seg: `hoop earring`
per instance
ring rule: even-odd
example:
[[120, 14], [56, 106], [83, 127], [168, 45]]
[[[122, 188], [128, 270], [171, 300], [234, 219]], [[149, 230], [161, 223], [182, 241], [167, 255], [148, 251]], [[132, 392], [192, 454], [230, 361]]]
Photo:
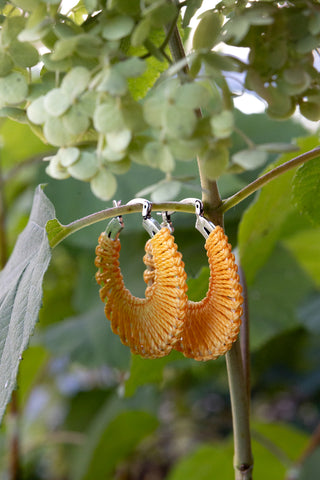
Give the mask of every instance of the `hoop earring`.
[[195, 205], [197, 218], [196, 227], [206, 239], [205, 245], [209, 262], [210, 272], [209, 287], [205, 298], [198, 302], [188, 301], [188, 307], [181, 338], [174, 348], [182, 353], [187, 357], [200, 361], [215, 359], [227, 352], [238, 337], [241, 321], [243, 299], [241, 295], [242, 289], [240, 283], [234, 256], [231, 251], [231, 246], [222, 228], [214, 225], [203, 216], [202, 201], [196, 200]]
[[144, 273], [144, 280], [150, 285], [146, 287], [145, 298], [134, 297], [125, 287], [119, 264], [120, 245], [119, 234], [123, 227], [122, 219], [118, 217], [112, 220], [99, 238], [99, 244], [96, 249], [96, 255], [95, 264], [99, 270], [96, 275], [97, 282], [100, 286], [100, 299], [106, 303], [105, 308], [106, 317], [110, 320], [112, 331], [117, 334], [125, 345], [129, 346], [132, 352], [146, 358], [156, 358], [168, 355], [181, 336], [186, 310], [187, 301], [186, 290], [186, 278], [182, 256], [179, 252], [170, 231], [166, 226], [162, 227], [150, 216], [151, 206], [150, 201], [143, 205], [143, 225], [151, 236], [146, 245], [146, 253], [144, 260], [147, 269]]

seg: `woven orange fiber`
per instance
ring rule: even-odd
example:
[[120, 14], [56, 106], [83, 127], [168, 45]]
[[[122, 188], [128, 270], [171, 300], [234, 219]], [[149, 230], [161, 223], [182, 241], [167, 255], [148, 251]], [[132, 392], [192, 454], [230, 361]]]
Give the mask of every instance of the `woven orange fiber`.
[[150, 265], [152, 254], [152, 267], [154, 271], [149, 270], [145, 272], [144, 279], [148, 283], [148, 272], [150, 272], [154, 281], [145, 291], [145, 298], [134, 297], [125, 287], [119, 264], [120, 240], [110, 240], [104, 232], [99, 236], [99, 244], [96, 249], [96, 255], [95, 264], [99, 269], [96, 275], [96, 280], [101, 287], [100, 292], [101, 301], [106, 302], [105, 309], [106, 317], [110, 320], [113, 332], [119, 335], [122, 342], [129, 347], [133, 353], [149, 358], [155, 358], [165, 356], [172, 350], [173, 346], [181, 337], [187, 302], [186, 289], [186, 277], [182, 256], [178, 251], [173, 237], [167, 228], [163, 228], [145, 245], [148, 252], [144, 258], [145, 265]]
[[[181, 339], [173, 348], [182, 352], [185, 356], [200, 361], [215, 359], [228, 351], [238, 336], [241, 322], [242, 304], [241, 287], [234, 256], [231, 251], [231, 246], [222, 228], [218, 225], [210, 234], [205, 243], [210, 267], [210, 278], [208, 291], [205, 298], [199, 302], [188, 301], [188, 308]], [[148, 279], [152, 281], [152, 271]]]

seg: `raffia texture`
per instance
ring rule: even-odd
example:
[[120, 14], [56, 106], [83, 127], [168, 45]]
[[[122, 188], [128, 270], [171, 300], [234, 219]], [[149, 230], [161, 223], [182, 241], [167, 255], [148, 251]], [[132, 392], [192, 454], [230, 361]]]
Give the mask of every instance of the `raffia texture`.
[[113, 332], [119, 335], [122, 343], [130, 347], [132, 352], [147, 358], [157, 358], [169, 354], [173, 347], [181, 337], [186, 310], [187, 297], [186, 292], [186, 277], [182, 256], [178, 251], [173, 237], [167, 228], [162, 228], [146, 245], [147, 252], [143, 259], [149, 269], [145, 271], [144, 280], [149, 284], [148, 271], [152, 277], [153, 283], [145, 289], [145, 298], [138, 298], [134, 296], [126, 289], [120, 269], [119, 258], [121, 245], [119, 240], [110, 240], [104, 232], [99, 236], [99, 244], [96, 249], [96, 257], [95, 264], [99, 270], [96, 275], [97, 283], [101, 286], [100, 293], [101, 301], [106, 302], [105, 309], [106, 316], [110, 321]]
[[[210, 233], [205, 245], [209, 261], [210, 273], [209, 287], [205, 298], [199, 302], [188, 301], [188, 307], [181, 338], [174, 348], [180, 351], [187, 357], [200, 361], [215, 359], [228, 351], [239, 334], [242, 310], [241, 306], [243, 301], [241, 294], [241, 287], [234, 256], [231, 251], [231, 246], [222, 228], [218, 226]], [[153, 281], [152, 256], [149, 262], [148, 280]]]

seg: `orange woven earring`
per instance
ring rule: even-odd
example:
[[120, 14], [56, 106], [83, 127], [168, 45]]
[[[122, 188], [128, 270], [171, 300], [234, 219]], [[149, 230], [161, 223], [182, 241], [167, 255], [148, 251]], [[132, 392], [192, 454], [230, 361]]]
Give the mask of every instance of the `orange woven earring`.
[[185, 356], [200, 361], [215, 359], [228, 351], [239, 334], [241, 320], [243, 300], [241, 294], [242, 289], [240, 283], [234, 256], [231, 251], [231, 246], [221, 226], [215, 226], [203, 216], [203, 208], [201, 200], [196, 200], [195, 205], [197, 218], [196, 227], [206, 239], [205, 247], [207, 251], [210, 269], [210, 277], [208, 290], [205, 298], [199, 302], [188, 301], [188, 307], [181, 338], [174, 348], [182, 352]]
[[125, 287], [119, 264], [120, 245], [119, 234], [123, 227], [122, 219], [118, 217], [113, 219], [99, 238], [99, 244], [96, 249], [96, 255], [95, 264], [99, 270], [96, 275], [97, 283], [101, 286], [100, 291], [101, 301], [106, 302], [105, 309], [106, 316], [110, 321], [113, 332], [119, 335], [122, 343], [130, 347], [132, 352], [147, 358], [156, 358], [168, 355], [181, 336], [186, 310], [187, 301], [186, 290], [186, 278], [182, 256], [178, 251], [168, 226], [161, 227], [150, 215], [151, 203], [146, 201], [143, 206], [143, 225], [152, 237], [146, 244], [146, 254], [143, 259], [147, 269], [144, 273], [144, 280], [149, 284], [152, 277], [153, 283], [146, 288], [145, 298], [134, 297]]
[[[220, 226], [215, 227], [212, 223], [203, 217], [203, 209], [201, 200], [185, 199], [185, 203], [195, 202], [197, 218], [196, 227], [207, 240], [205, 246], [209, 260], [210, 272], [209, 288], [205, 298], [199, 302], [188, 301], [187, 312], [181, 337], [179, 341], [174, 348], [180, 351], [187, 357], [200, 361], [215, 359], [228, 351], [239, 334], [242, 310], [241, 305], [243, 301], [234, 256], [231, 251], [231, 246], [226, 235]], [[153, 281], [153, 272], [151, 271], [148, 277], [149, 281]], [[152, 269], [152, 256], [149, 264]]]

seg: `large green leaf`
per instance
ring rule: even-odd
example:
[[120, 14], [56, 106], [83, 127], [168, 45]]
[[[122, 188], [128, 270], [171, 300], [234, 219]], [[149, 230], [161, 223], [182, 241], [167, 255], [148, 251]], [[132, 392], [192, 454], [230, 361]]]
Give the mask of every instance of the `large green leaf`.
[[93, 368], [107, 365], [124, 370], [128, 369], [130, 356], [130, 352], [128, 348], [121, 344], [119, 337], [112, 333], [109, 323], [105, 317], [103, 311], [103, 304], [101, 303], [100, 309], [91, 310], [81, 315], [67, 319], [49, 326], [45, 331], [41, 333], [39, 339], [47, 349], [56, 356], [64, 356], [69, 357], [71, 361], [79, 363], [87, 367]]
[[[307, 436], [298, 430], [283, 424], [269, 424], [255, 423], [254, 426], [252, 445], [254, 461], [254, 478], [261, 480], [268, 480], [271, 478], [277, 480], [284, 478], [286, 471], [286, 467], [290, 465], [292, 460], [298, 457], [307, 442]], [[233, 462], [233, 447], [231, 439], [223, 443], [204, 444], [199, 447], [192, 453], [181, 459], [175, 466], [165, 480], [210, 480], [213, 478], [220, 478], [224, 480], [231, 480], [235, 477], [232, 466]], [[278, 456], [274, 455], [277, 451]]]
[[124, 408], [130, 405], [124, 405], [117, 397], [110, 402], [98, 414], [92, 425], [89, 435], [88, 440], [81, 450], [81, 456], [77, 455], [74, 470], [71, 476], [71, 480], [112, 480], [114, 478], [114, 472], [117, 465], [133, 452], [141, 440], [152, 433], [158, 427], [158, 421], [154, 416], [146, 412], [139, 410], [131, 410], [130, 406], [125, 412]]
[[319, 193], [320, 181], [320, 157], [319, 157], [306, 163], [298, 169], [293, 181], [293, 193], [294, 199], [300, 212], [307, 215], [315, 224], [320, 225], [320, 197]]
[[254, 349], [258, 348], [271, 338], [286, 330], [290, 330], [297, 327], [301, 322], [296, 311], [304, 298], [312, 289], [312, 282], [295, 261], [293, 256], [284, 249], [279, 247], [275, 250], [267, 263], [259, 272], [256, 277], [254, 282], [250, 287], [248, 292], [249, 296], [251, 338], [251, 348]]
[[302, 267], [310, 276], [319, 288], [320, 286], [320, 228], [309, 228], [297, 232], [284, 240], [284, 243], [288, 249], [292, 252], [299, 263]]
[[0, 349], [0, 420], [3, 415], [7, 404], [15, 387], [18, 369], [22, 354], [27, 346], [37, 320], [42, 298], [42, 279], [51, 259], [51, 253], [45, 229], [46, 222], [55, 216], [54, 208], [43, 192], [40, 185], [36, 191], [29, 221], [26, 227], [19, 237], [8, 263], [0, 274], [0, 328], [1, 332]]
[[172, 351], [170, 355], [162, 358], [154, 359], [145, 359], [136, 355], [132, 355], [130, 374], [129, 378], [126, 382], [126, 396], [130, 396], [134, 394], [137, 388], [143, 385], [150, 384], [160, 384], [163, 379], [163, 371], [166, 366], [173, 361], [181, 359], [181, 354], [176, 351]]
[[[289, 214], [293, 211], [293, 206], [290, 201], [292, 185], [292, 179], [296, 170], [290, 170], [266, 185], [257, 196], [255, 200], [244, 214], [239, 229], [239, 246], [241, 262], [246, 274], [247, 281], [250, 285], [258, 271], [265, 263], [272, 251], [276, 242], [282, 232], [282, 227]], [[303, 139], [299, 139], [297, 143], [300, 147], [300, 153], [308, 151], [312, 149], [318, 145], [318, 139], [315, 135]], [[293, 158], [295, 154], [289, 153], [281, 156], [278, 162], [274, 166], [279, 165]]]

